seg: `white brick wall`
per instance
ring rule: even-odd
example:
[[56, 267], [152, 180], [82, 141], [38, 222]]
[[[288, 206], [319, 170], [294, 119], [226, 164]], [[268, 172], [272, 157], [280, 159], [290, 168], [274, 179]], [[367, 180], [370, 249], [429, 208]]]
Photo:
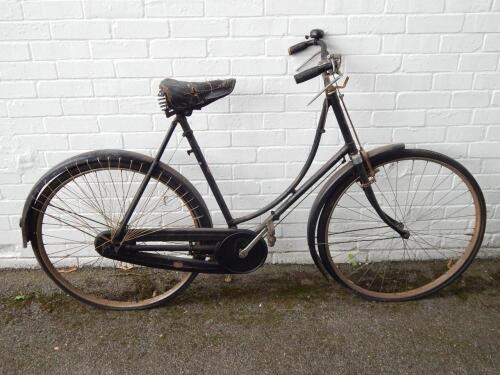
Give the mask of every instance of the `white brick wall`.
[[[330, 49], [345, 56], [345, 71], [352, 76], [345, 96], [362, 139], [370, 146], [400, 141], [445, 152], [464, 161], [482, 184], [488, 204], [489, 223], [485, 246], [500, 246], [500, 76], [499, 65], [500, 39], [500, 0], [193, 0], [64, 0], [30, 1], [2, 0], [0, 8], [0, 266], [30, 265], [31, 251], [22, 249], [18, 220], [29, 188], [47, 168], [76, 153], [94, 148], [128, 148], [151, 155], [168, 125], [158, 108], [155, 97], [159, 80], [170, 75], [182, 79], [234, 77], [238, 80], [234, 94], [198, 112], [190, 119], [233, 214], [243, 214], [270, 201], [292, 180], [300, 168], [313, 137], [320, 101], [307, 108], [306, 104], [320, 86], [319, 80], [295, 86], [292, 76], [295, 68], [314, 51], [287, 57], [287, 48], [314, 27], [325, 28]], [[286, 237], [278, 241], [271, 261], [309, 261], [304, 235], [310, 198], [277, 231]], [[211, 207], [216, 224], [224, 222], [193, 159], [180, 150], [172, 160], [174, 166], [195, 182]], [[331, 118], [318, 161], [325, 160], [340, 144], [339, 134]]]

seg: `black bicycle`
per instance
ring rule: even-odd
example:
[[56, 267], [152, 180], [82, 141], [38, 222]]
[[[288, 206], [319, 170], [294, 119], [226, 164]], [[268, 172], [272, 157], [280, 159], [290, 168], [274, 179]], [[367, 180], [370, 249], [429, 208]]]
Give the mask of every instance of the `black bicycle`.
[[[485, 230], [486, 210], [482, 192], [474, 178], [459, 162], [433, 151], [405, 148], [405, 144], [393, 144], [367, 151], [361, 146], [340, 93], [341, 57], [328, 53], [322, 30], [314, 29], [304, 41], [289, 48], [291, 55], [312, 46], [320, 46], [320, 64], [295, 75], [295, 82], [300, 83], [321, 75], [324, 81], [325, 98], [311, 150], [300, 173], [284, 192], [264, 207], [242, 217], [232, 217], [187, 120], [192, 111], [230, 94], [235, 86], [235, 79], [217, 80], [199, 83], [164, 79], [160, 85], [160, 104], [167, 117], [175, 116], [155, 158], [123, 150], [101, 150], [84, 153], [63, 162], [46, 173], [33, 188], [25, 204], [20, 223], [25, 248], [30, 241], [40, 265], [59, 287], [80, 300], [96, 306], [113, 309], [140, 309], [156, 306], [168, 301], [187, 287], [199, 273], [235, 274], [253, 272], [265, 263], [269, 247], [275, 244], [275, 226], [312, 191], [322, 185], [311, 209], [307, 226], [307, 241], [312, 258], [321, 272], [371, 300], [404, 301], [428, 296], [454, 281], [469, 266], [479, 250]], [[213, 228], [209, 211], [201, 196], [190, 182], [160, 159], [177, 127], [180, 126], [200, 167], [227, 223], [227, 228]], [[325, 164], [300, 185], [316, 156], [330, 107], [334, 113], [345, 143]], [[269, 212], [253, 230], [239, 229], [238, 225]]]

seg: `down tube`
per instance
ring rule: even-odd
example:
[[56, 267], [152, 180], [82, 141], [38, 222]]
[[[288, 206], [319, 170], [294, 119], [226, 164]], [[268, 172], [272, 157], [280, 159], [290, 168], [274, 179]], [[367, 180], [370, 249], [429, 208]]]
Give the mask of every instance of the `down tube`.
[[343, 158], [348, 155], [349, 145], [345, 145], [316, 172], [297, 190], [295, 194], [294, 194], [280, 206], [278, 207], [273, 216], [273, 220], [278, 220], [281, 215], [308, 190], [323, 176], [331, 169]]

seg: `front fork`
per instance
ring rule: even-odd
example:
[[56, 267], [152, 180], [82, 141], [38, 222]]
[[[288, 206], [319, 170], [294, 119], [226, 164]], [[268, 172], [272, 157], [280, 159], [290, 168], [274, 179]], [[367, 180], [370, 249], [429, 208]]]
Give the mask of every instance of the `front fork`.
[[[366, 168], [363, 162], [361, 151], [353, 155], [350, 155], [352, 162], [357, 174], [358, 174], [360, 183], [365, 195], [372, 206], [381, 219], [390, 227], [399, 234], [402, 238], [407, 239], [410, 237], [410, 232], [404, 228], [404, 224], [394, 219], [384, 212], [380, 206], [371, 185], [374, 181], [374, 176], [369, 176]], [[369, 159], [367, 159], [367, 164], [370, 164]], [[367, 166], [371, 169], [370, 165]]]

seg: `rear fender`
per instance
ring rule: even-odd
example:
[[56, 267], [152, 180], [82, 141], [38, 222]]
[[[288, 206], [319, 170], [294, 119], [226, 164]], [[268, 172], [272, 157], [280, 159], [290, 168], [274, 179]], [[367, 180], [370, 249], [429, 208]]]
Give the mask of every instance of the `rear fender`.
[[[153, 158], [142, 154], [124, 150], [97, 150], [83, 153], [70, 158], [60, 163], [45, 173], [38, 181], [31, 190], [26, 200], [20, 221], [20, 225], [22, 234], [23, 247], [27, 247], [28, 242], [32, 241], [35, 228], [33, 220], [35, 208], [40, 205], [39, 200], [40, 195], [44, 188], [65, 171], [68, 167], [81, 166], [88, 162], [88, 160], [95, 160], [102, 156], [120, 158], [118, 157], [134, 159], [147, 165], [153, 163]], [[176, 171], [169, 167], [161, 161], [157, 167], [165, 169], [168, 168], [171, 173], [180, 175], [178, 177], [184, 179], [184, 183], [189, 185], [188, 187], [198, 200], [204, 204], [203, 200], [195, 188]], [[207, 211], [206, 206], [201, 208]], [[207, 220], [211, 221], [209, 216]]]
[[[320, 258], [316, 244], [316, 235], [319, 218], [325, 205], [336, 190], [345, 180], [353, 175], [356, 172], [350, 160], [342, 166], [335, 173], [323, 186], [315, 200], [311, 208], [308, 220], [307, 229], [307, 239], [309, 250], [314, 262], [324, 276], [329, 279], [330, 275], [325, 268]], [[367, 152], [369, 158], [373, 159], [395, 153], [405, 148], [405, 144], [399, 143], [397, 144], [387, 145], [376, 148]]]

